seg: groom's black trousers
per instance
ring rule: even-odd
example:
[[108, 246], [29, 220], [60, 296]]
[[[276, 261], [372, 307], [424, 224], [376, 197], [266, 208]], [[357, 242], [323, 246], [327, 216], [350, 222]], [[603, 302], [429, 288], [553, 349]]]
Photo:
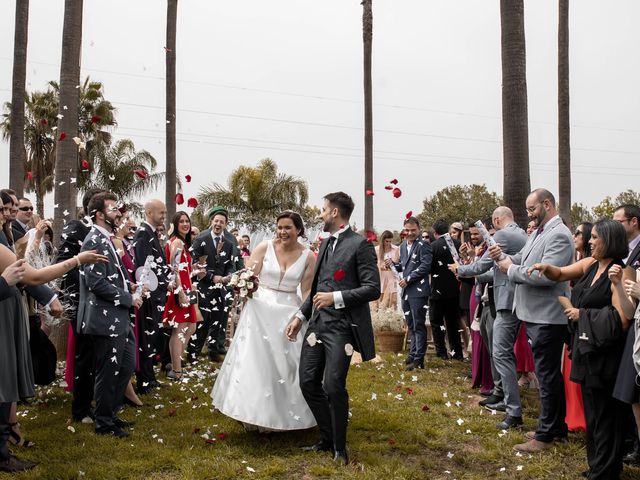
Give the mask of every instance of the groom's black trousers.
[[[345, 351], [345, 344], [354, 345], [351, 327], [346, 318], [335, 319], [321, 313], [316, 317], [310, 323], [303, 342], [300, 366], [300, 383], [302, 392], [318, 424], [323, 442], [333, 446], [335, 450], [346, 450], [346, 434], [348, 418], [348, 394], [346, 388], [346, 380], [351, 358]], [[312, 347], [306, 339], [311, 333], [315, 333], [318, 342]]]

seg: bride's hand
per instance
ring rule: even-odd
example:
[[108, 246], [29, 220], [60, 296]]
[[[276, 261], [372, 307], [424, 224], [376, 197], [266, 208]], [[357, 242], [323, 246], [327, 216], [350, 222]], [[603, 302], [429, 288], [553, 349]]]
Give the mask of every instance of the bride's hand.
[[294, 342], [297, 340], [297, 335], [300, 330], [302, 325], [302, 321], [298, 317], [294, 317], [287, 326], [285, 330], [285, 334], [289, 341]]

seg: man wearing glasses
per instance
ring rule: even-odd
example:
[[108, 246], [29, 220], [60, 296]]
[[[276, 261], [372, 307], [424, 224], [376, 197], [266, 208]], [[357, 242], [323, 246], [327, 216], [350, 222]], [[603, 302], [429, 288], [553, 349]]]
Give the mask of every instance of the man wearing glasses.
[[15, 242], [24, 236], [30, 228], [29, 224], [32, 219], [34, 208], [31, 202], [28, 198], [20, 198], [18, 201], [18, 205], [15, 219], [12, 223], [12, 228], [14, 240]]

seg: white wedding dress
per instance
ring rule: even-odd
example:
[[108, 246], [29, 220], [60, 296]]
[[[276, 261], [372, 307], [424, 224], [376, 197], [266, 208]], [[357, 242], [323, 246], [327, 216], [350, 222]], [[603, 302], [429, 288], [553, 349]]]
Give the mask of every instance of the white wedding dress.
[[290, 342], [285, 335], [285, 328], [300, 306], [301, 299], [297, 291], [304, 273], [309, 250], [305, 249], [298, 260], [285, 271], [281, 272], [272, 241], [268, 241], [267, 250], [259, 276], [260, 286], [243, 308], [235, 334], [212, 390], [213, 405], [225, 415], [244, 423], [246, 428], [273, 431], [306, 429], [315, 426], [316, 422], [300, 390], [298, 370], [304, 330], [299, 334], [297, 342]]

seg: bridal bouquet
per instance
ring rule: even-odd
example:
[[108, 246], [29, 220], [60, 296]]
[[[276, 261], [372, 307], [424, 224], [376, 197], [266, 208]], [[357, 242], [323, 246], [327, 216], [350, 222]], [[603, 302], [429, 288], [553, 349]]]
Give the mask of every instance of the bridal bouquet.
[[229, 284], [233, 289], [235, 294], [242, 298], [252, 298], [253, 293], [258, 289], [258, 278], [251, 269], [245, 269], [234, 273], [230, 279]]

